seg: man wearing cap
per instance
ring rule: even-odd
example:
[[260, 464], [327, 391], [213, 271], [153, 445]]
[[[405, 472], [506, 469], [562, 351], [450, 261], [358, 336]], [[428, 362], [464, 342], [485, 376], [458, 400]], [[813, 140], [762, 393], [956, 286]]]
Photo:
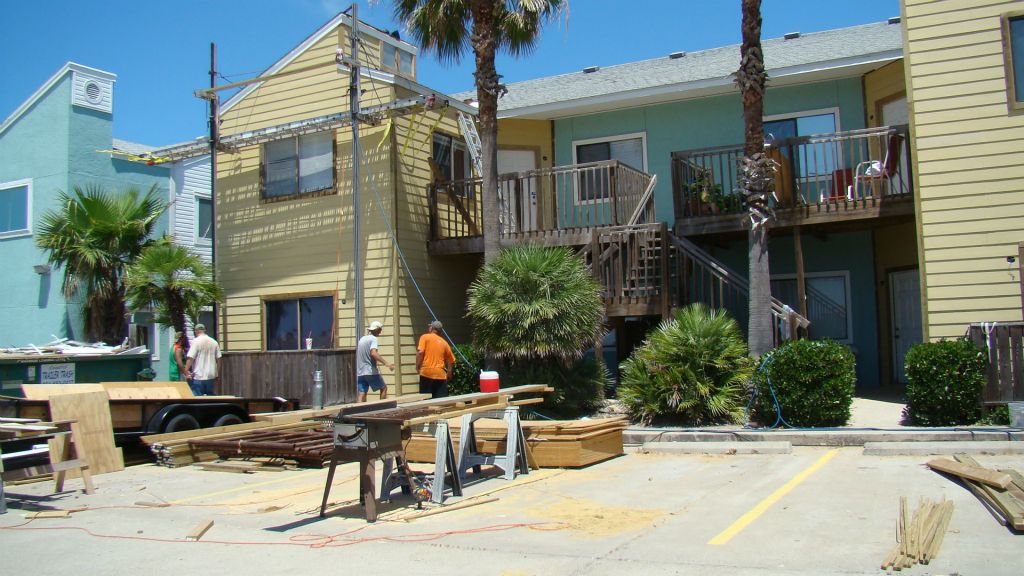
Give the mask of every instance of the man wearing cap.
[[194, 327], [195, 337], [188, 351], [185, 369], [185, 375], [195, 396], [209, 395], [213, 394], [215, 382], [219, 379], [218, 365], [221, 354], [218, 341], [206, 335], [205, 324], [197, 323]]
[[417, 348], [416, 367], [420, 375], [419, 390], [420, 394], [431, 394], [432, 398], [446, 397], [448, 395], [447, 380], [451, 378], [454, 369], [455, 359], [449, 343], [441, 336], [443, 326], [440, 321], [434, 320], [428, 327], [428, 332], [420, 337]]
[[385, 399], [387, 395], [387, 387], [378, 369], [378, 363], [383, 364], [394, 372], [394, 364], [387, 362], [378, 352], [378, 337], [382, 331], [382, 324], [378, 321], [372, 321], [368, 328], [369, 333], [361, 338], [357, 343], [356, 356], [357, 382], [357, 402], [366, 402], [369, 389], [380, 392], [380, 399]]

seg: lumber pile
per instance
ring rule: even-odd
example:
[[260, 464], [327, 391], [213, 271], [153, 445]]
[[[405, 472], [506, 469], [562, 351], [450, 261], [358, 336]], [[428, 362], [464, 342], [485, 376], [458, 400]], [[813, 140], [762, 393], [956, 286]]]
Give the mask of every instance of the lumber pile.
[[1009, 526], [1016, 530], [1024, 530], [1024, 476], [1019, 471], [1012, 469], [993, 470], [981, 465], [972, 457], [964, 454], [957, 454], [954, 461], [946, 459], [937, 459], [927, 462], [929, 468], [958, 478], [981, 502], [1001, 525]]
[[928, 564], [937, 554], [952, 516], [953, 503], [945, 500], [938, 502], [922, 499], [911, 518], [906, 497], [901, 497], [899, 515], [897, 521], [897, 543], [887, 556], [881, 565], [881, 569], [891, 569], [900, 570], [911, 567], [915, 564]]
[[245, 439], [248, 435], [263, 434], [273, 431], [301, 432], [318, 429], [322, 424], [315, 421], [300, 421], [281, 424], [269, 422], [257, 422], [163, 434], [144, 436], [140, 439], [148, 446], [155, 457], [157, 465], [173, 468], [217, 460], [221, 458], [215, 451], [205, 446], [202, 441], [233, 440]]
[[[606, 419], [559, 421], [521, 421], [528, 446], [537, 465], [542, 468], [571, 468], [584, 467], [623, 454], [623, 440], [622, 433], [628, 424], [626, 418], [610, 418]], [[505, 452], [506, 425], [502, 420], [490, 419], [480, 419], [474, 423], [478, 453], [501, 453]], [[411, 440], [406, 441], [406, 456], [410, 462], [433, 463], [436, 444], [433, 435], [427, 432], [414, 430]], [[456, 418], [448, 421], [456, 451], [460, 432], [461, 419]]]

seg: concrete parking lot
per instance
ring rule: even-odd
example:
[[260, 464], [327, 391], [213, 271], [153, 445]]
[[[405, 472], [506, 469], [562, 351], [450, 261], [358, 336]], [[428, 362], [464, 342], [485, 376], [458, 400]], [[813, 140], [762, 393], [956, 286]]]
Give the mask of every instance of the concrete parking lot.
[[[317, 516], [326, 470], [297, 470], [244, 475], [193, 468], [169, 469], [146, 465], [95, 477], [97, 492], [90, 496], [74, 490], [51, 496], [51, 482], [8, 487], [10, 512], [0, 516], [0, 556], [3, 573], [137, 575], [204, 573], [278, 574], [287, 572], [370, 571], [377, 573], [534, 575], [677, 574], [874, 574], [894, 543], [898, 502], [903, 495], [913, 504], [920, 498], [953, 500], [956, 509], [938, 557], [930, 564], [905, 571], [911, 574], [1024, 575], [1024, 538], [1001, 526], [963, 486], [924, 467], [925, 456], [865, 456], [862, 448], [795, 447], [790, 454], [709, 456], [634, 453], [580, 470], [539, 470], [510, 482], [494, 477], [466, 486], [464, 501], [498, 500], [410, 520], [415, 505], [397, 492], [376, 524], [366, 524], [356, 501], [355, 465], [340, 467], [332, 493], [332, 513], [324, 520]], [[1024, 456], [977, 456], [982, 465], [1024, 469]], [[66, 518], [25, 519], [25, 511], [37, 509], [83, 509]], [[185, 541], [186, 534], [207, 519], [215, 523], [199, 541]], [[169, 507], [146, 507], [137, 502], [167, 502]], [[76, 479], [67, 488], [81, 488]]]

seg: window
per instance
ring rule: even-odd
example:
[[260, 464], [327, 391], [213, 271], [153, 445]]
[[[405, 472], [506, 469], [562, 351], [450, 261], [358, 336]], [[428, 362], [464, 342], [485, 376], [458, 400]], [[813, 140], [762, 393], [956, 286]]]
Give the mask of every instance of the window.
[[206, 328], [207, 335], [217, 340], [217, 323], [213, 307], [212, 305], [203, 308], [199, 314], [197, 323], [202, 323]]
[[414, 58], [413, 54], [399, 48], [394, 45], [383, 41], [381, 55], [383, 69], [409, 76], [414, 75]]
[[32, 180], [26, 179], [0, 184], [0, 238], [4, 238], [31, 235], [31, 212]]
[[[837, 132], [838, 126], [838, 110], [832, 111], [812, 111], [793, 116], [774, 116], [766, 117], [764, 123], [765, 139], [776, 142], [792, 138]], [[822, 143], [796, 146], [796, 160], [791, 159], [795, 165], [794, 174], [802, 178], [813, 176], [830, 176], [836, 168], [837, 158], [841, 157], [836, 149], [827, 150], [823, 147], [838, 145], [835, 143]], [[790, 147], [782, 147], [782, 154], [788, 158], [791, 153]]]
[[[578, 141], [573, 143], [574, 163], [580, 164], [611, 160], [617, 160], [637, 170], [646, 171], [645, 135], [641, 134], [632, 134], [610, 138]], [[584, 171], [579, 174], [576, 198], [576, 203], [585, 203], [607, 200], [610, 194], [610, 185], [607, 171]]]
[[196, 241], [202, 243], [207, 243], [212, 241], [213, 235], [213, 220], [212, 222], [213, 212], [212, 201], [210, 198], [196, 197]]
[[282, 300], [265, 300], [266, 350], [297, 350], [305, 348], [304, 339], [313, 338], [313, 349], [333, 348], [334, 301], [332, 296], [321, 296]]
[[1008, 75], [1007, 84], [1010, 106], [1014, 110], [1024, 110], [1024, 13], [1015, 13], [1005, 16], [1003, 21], [1006, 65]]
[[[845, 343], [852, 343], [852, 316], [850, 312], [849, 289], [849, 272], [834, 272], [809, 274], [805, 276], [805, 287], [808, 315], [810, 321], [809, 336], [813, 339], [831, 339]], [[797, 294], [796, 278], [792, 276], [779, 276], [771, 280], [771, 294], [795, 310], [800, 310]]]
[[[464, 141], [442, 133], [433, 133], [433, 144], [432, 159], [444, 181], [448, 182], [468, 180], [473, 178], [472, 163], [468, 149]], [[460, 196], [469, 198], [473, 196], [473, 184], [467, 183], [455, 192]]]
[[334, 142], [333, 133], [321, 133], [290, 138], [266, 143], [263, 148], [262, 193], [263, 198], [271, 199], [304, 194], [333, 189], [335, 184], [334, 157]]

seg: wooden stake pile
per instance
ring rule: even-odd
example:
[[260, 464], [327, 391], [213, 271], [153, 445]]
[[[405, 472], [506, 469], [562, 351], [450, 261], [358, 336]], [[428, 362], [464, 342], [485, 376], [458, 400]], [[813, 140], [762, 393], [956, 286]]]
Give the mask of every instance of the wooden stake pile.
[[242, 434], [262, 432], [272, 430], [306, 431], [321, 427], [321, 423], [313, 421], [302, 421], [275, 425], [268, 422], [249, 423], [208, 429], [202, 429], [176, 433], [145, 436], [141, 440], [149, 446], [156, 459], [157, 465], [173, 468], [203, 462], [209, 462], [218, 459], [218, 455], [212, 451], [196, 450], [189, 445], [191, 440], [206, 440], [236, 437]]
[[981, 465], [970, 456], [957, 453], [955, 462], [947, 459], [936, 459], [926, 463], [930, 468], [956, 477], [974, 494], [1001, 525], [1008, 525], [1017, 530], [1024, 530], [1024, 475], [1013, 469], [992, 470]]
[[900, 511], [897, 523], [897, 544], [882, 563], [880, 568], [900, 570], [911, 567], [916, 563], [928, 564], [937, 554], [952, 516], [953, 503], [949, 501], [934, 502], [922, 499], [911, 518], [906, 497], [900, 497]]

